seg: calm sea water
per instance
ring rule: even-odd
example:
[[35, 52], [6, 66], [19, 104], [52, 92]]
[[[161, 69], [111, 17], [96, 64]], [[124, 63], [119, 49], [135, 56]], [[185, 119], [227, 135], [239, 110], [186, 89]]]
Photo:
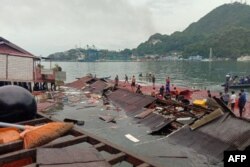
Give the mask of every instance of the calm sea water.
[[[220, 86], [225, 80], [225, 76], [227, 73], [231, 73], [239, 75], [250, 75], [250, 62], [223, 61], [211, 62], [187, 61], [166, 61], [162, 62], [52, 62], [52, 68], [56, 64], [60, 65], [67, 74], [67, 82], [75, 81], [75, 78], [84, 76], [89, 73], [95, 74], [98, 77], [103, 77], [110, 76], [113, 80], [116, 74], [119, 76], [120, 80], [124, 80], [124, 75], [127, 74], [130, 79], [133, 74], [138, 78], [139, 73], [145, 74], [150, 73], [155, 74], [157, 83], [161, 84], [165, 84], [165, 79], [168, 75], [171, 79], [171, 83], [180, 86], [185, 86], [198, 88], [203, 89], [220, 90], [224, 89]], [[45, 67], [49, 67], [51, 63], [47, 62], [42, 62]]]

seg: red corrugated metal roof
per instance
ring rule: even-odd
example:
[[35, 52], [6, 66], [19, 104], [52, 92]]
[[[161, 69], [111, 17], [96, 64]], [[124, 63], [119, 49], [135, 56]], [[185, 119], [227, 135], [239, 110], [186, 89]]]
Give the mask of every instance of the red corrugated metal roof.
[[98, 80], [96, 81], [90, 85], [91, 86], [83, 90], [88, 91], [89, 91], [93, 93], [102, 93], [102, 92], [107, 86], [108, 85], [107, 82], [106, 82], [102, 80]]
[[156, 98], [152, 98], [154, 97], [138, 94], [136, 94], [126, 90], [120, 89], [117, 90], [113, 92], [109, 95], [108, 96], [112, 101], [120, 106], [120, 107], [125, 109], [125, 111], [127, 111], [131, 112], [141, 110], [141, 109], [149, 104], [150, 104], [156, 100]]
[[3, 54], [11, 55], [16, 56], [25, 57], [36, 58], [37, 60], [37, 57], [25, 50], [12, 43], [5, 39], [1, 37], [0, 38], [0, 53]]
[[64, 86], [66, 86], [78, 89], [82, 89], [86, 84], [88, 82], [92, 80], [94, 78], [87, 76], [85, 77], [83, 77], [73, 82], [69, 83]]

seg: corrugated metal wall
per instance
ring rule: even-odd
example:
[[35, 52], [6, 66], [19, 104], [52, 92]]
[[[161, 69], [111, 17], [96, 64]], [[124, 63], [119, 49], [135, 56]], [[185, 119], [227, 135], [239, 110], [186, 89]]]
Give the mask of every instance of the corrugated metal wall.
[[16, 56], [12, 56], [0, 54], [0, 80], [15, 81], [32, 81], [33, 79], [33, 58], [21, 57]]
[[0, 54], [0, 81], [1, 79], [4, 80], [6, 79], [6, 57], [8, 56]]
[[33, 60], [32, 58], [20, 57], [12, 56], [8, 56], [8, 80], [18, 80], [29, 81], [33, 80]]

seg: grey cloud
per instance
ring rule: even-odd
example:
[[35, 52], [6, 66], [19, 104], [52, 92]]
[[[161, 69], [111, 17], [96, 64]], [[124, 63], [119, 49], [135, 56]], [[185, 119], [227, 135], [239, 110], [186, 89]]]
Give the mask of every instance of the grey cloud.
[[[193, 13], [185, 14], [187, 9], [197, 8], [197, 5], [201, 5], [200, 0], [150, 0], [0, 0], [0, 35], [21, 46], [37, 55], [41, 54], [45, 56], [53, 52], [62, 51], [72, 48], [76, 45], [80, 45], [95, 44], [98, 48], [115, 49], [133, 48], [137, 46], [142, 42], [148, 39], [149, 36], [157, 32], [169, 34], [176, 30], [183, 30], [186, 26], [197, 18], [204, 16], [194, 9]], [[204, 0], [207, 4], [212, 2], [216, 5], [219, 0]], [[201, 9], [211, 10], [211, 8], [207, 8], [203, 5]]]

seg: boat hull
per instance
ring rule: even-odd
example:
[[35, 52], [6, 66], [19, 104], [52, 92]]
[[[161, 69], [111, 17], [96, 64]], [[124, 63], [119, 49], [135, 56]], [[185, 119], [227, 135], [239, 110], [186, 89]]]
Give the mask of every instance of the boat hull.
[[[250, 88], [250, 84], [238, 84], [236, 85], [230, 85], [229, 88], [234, 89], [248, 88]], [[224, 87], [225, 87], [225, 84], [221, 85]]]

